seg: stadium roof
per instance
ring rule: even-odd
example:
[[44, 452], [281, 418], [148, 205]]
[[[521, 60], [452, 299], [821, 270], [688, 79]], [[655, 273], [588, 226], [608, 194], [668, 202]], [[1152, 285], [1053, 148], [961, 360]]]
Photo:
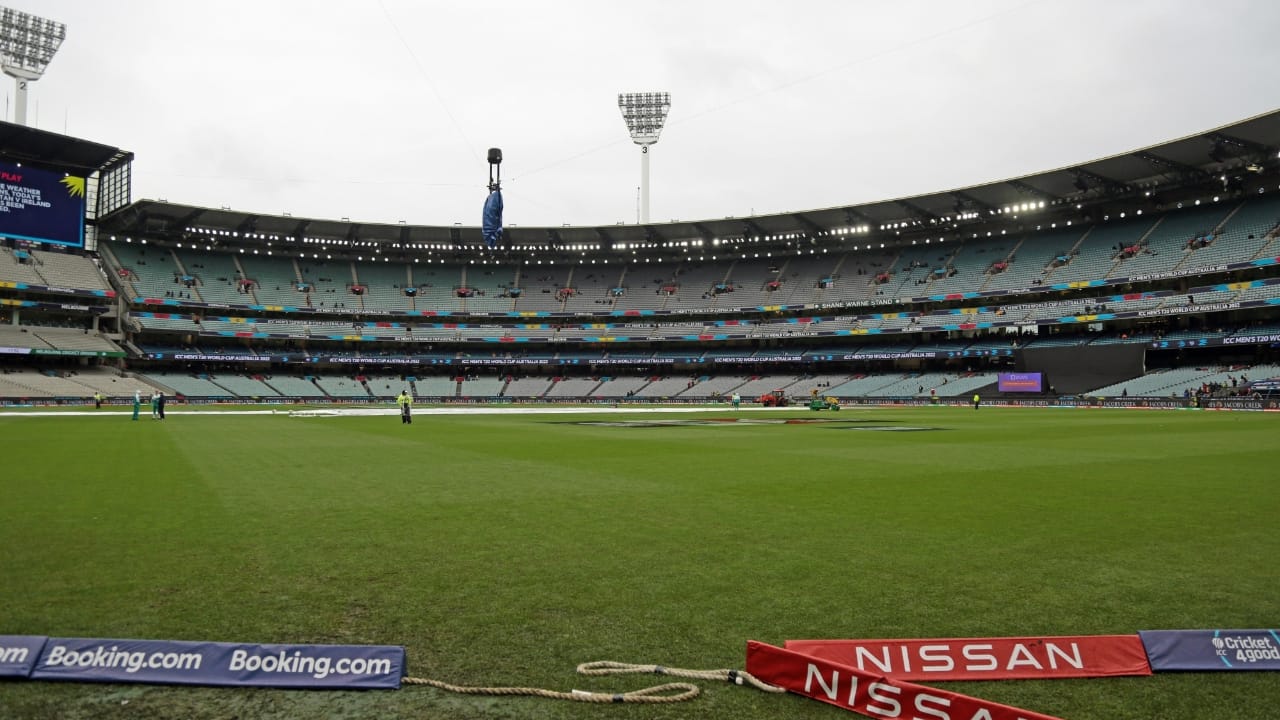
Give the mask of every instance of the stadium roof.
[[119, 159], [132, 160], [132, 154], [110, 146], [17, 124], [0, 121], [0, 157], [17, 162], [28, 162], [50, 166], [65, 170], [79, 170], [87, 173], [98, 170]]
[[[1154, 201], [1164, 193], [1203, 189], [1209, 194], [1243, 186], [1250, 179], [1280, 174], [1280, 114], [1278, 110], [1225, 126], [1160, 144], [1075, 165], [996, 182], [914, 196], [853, 205], [738, 218], [632, 225], [539, 227], [507, 226], [507, 240], [510, 245], [564, 250], [599, 244], [601, 251], [623, 242], [633, 247], [660, 247], [667, 241], [752, 237], [772, 240], [863, 235], [887, 242], [897, 229], [912, 232], [957, 230], [963, 223], [996, 220], [1001, 214], [1059, 208], [1059, 212], [1116, 200], [1150, 198]], [[143, 200], [111, 214], [100, 224], [104, 231], [123, 235], [162, 236], [179, 240], [192, 237], [187, 228], [203, 228], [201, 239], [223, 244], [256, 243], [263, 239], [328, 241], [335, 245], [381, 246], [398, 243], [404, 251], [425, 244], [478, 247], [484, 244], [478, 226], [410, 226], [256, 214]]]

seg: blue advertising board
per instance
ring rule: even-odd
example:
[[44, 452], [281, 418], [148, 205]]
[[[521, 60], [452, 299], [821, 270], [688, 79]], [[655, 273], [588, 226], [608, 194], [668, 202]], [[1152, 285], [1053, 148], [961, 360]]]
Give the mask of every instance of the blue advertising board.
[[38, 242], [82, 247], [84, 243], [85, 195], [86, 178], [26, 166], [8, 162], [0, 162], [0, 236]]
[[309, 689], [398, 689], [405, 670], [405, 652], [400, 646], [262, 644], [79, 638], [49, 638], [29, 678], [36, 680], [62, 680], [82, 682], [116, 682], [187, 685], [240, 686]]
[[47, 640], [45, 636], [20, 636], [0, 635], [0, 677], [19, 678], [28, 678]]
[[1140, 631], [1139, 635], [1146, 649], [1152, 670], [1156, 672], [1169, 671], [1241, 671], [1280, 670], [1280, 634], [1274, 629], [1232, 629], [1228, 630], [1184, 630]]

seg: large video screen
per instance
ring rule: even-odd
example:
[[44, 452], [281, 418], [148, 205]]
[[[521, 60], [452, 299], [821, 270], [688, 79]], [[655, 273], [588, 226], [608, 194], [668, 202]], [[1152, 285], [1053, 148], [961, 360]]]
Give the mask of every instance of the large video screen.
[[1025, 372], [1021, 373], [998, 373], [998, 392], [1020, 392], [1041, 393], [1043, 386], [1043, 377], [1041, 372]]
[[0, 236], [39, 242], [83, 247], [84, 243], [85, 195], [85, 178], [0, 161]]

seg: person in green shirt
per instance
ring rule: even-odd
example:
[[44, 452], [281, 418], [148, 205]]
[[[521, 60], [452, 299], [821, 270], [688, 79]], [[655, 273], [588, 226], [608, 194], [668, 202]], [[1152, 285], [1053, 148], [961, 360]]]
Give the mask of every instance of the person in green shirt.
[[975, 410], [979, 409], [980, 401], [980, 395], [976, 394], [973, 397], [973, 405]]

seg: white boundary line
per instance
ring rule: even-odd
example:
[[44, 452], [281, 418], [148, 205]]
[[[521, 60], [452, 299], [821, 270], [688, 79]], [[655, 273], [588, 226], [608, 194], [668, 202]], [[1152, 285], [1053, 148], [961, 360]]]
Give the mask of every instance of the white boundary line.
[[[677, 407], [601, 407], [591, 406], [569, 407], [541, 407], [529, 405], [499, 406], [495, 405], [461, 407], [414, 407], [413, 416], [432, 415], [503, 415], [658, 413], [730, 412], [760, 412], [808, 410], [807, 406], [795, 406], [778, 408], [742, 407], [736, 410], [723, 406]], [[252, 410], [171, 410], [166, 407], [166, 416], [242, 415], [278, 415], [287, 417], [399, 416], [399, 408], [361, 407], [321, 407], [292, 409], [286, 406], [278, 409]], [[130, 417], [132, 410], [74, 410], [48, 411], [33, 410], [29, 411], [0, 411], [0, 417]], [[139, 419], [151, 420], [148, 406], [140, 412]], [[855, 409], [846, 407], [843, 411]]]

